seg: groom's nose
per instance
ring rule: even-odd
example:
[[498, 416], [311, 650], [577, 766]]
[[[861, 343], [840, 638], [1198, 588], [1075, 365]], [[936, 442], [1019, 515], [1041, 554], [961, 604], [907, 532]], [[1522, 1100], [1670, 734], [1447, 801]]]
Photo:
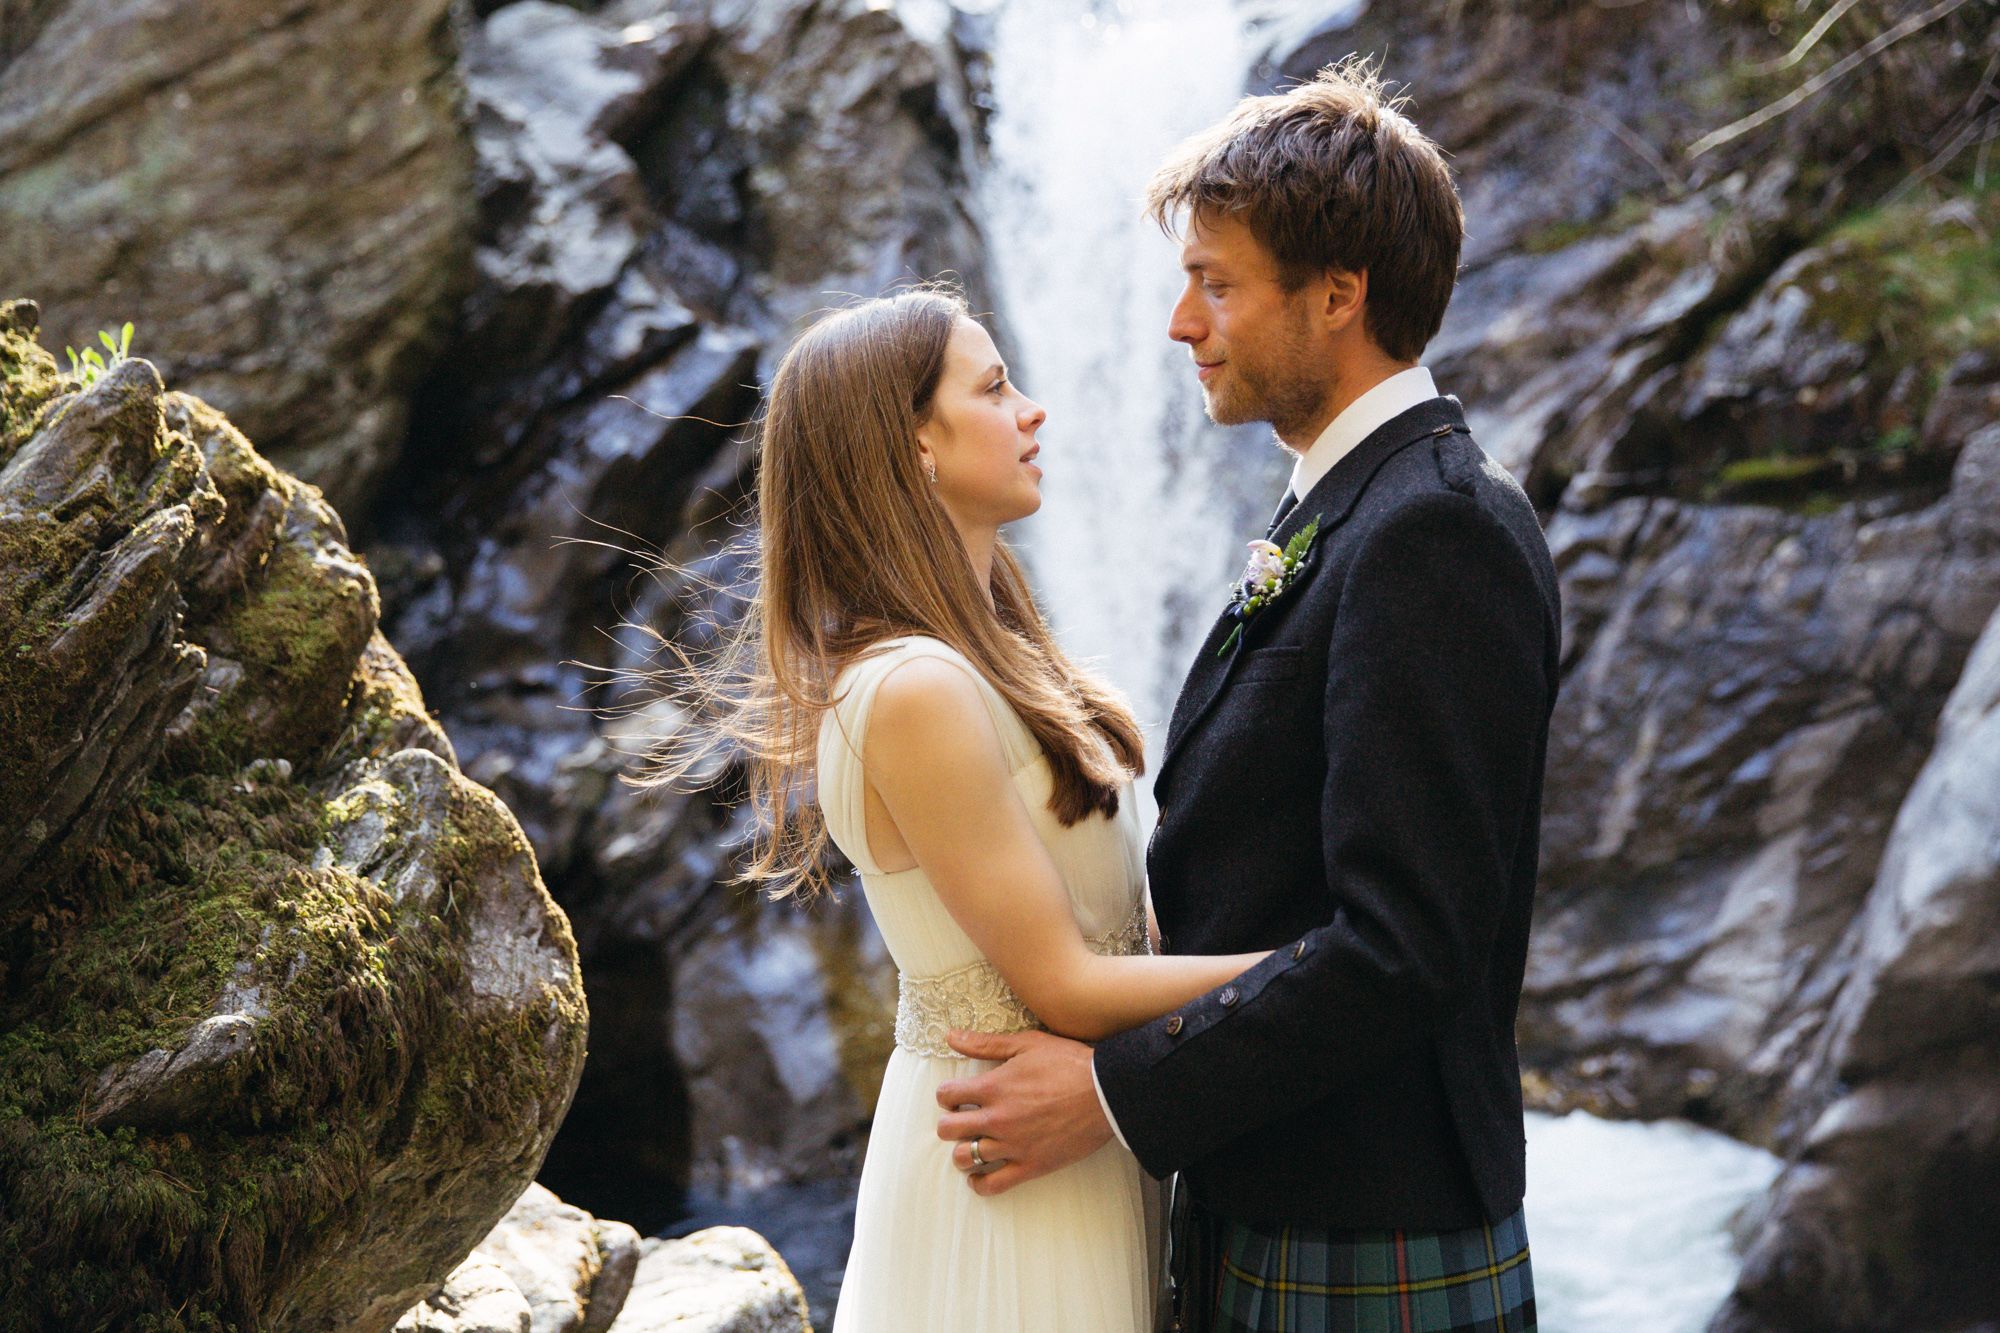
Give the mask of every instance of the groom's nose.
[[1206, 323], [1199, 316], [1199, 308], [1190, 285], [1177, 301], [1170, 315], [1168, 331], [1171, 340], [1192, 344], [1197, 343], [1207, 336]]

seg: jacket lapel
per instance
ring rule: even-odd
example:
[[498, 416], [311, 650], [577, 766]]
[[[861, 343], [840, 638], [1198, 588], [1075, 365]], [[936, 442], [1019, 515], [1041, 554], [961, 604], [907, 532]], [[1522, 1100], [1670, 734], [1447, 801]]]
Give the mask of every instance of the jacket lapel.
[[[1411, 408], [1382, 425], [1333, 466], [1321, 480], [1285, 514], [1268, 539], [1282, 547], [1317, 516], [1320, 526], [1314, 542], [1314, 558], [1285, 595], [1286, 601], [1301, 595], [1326, 562], [1323, 552], [1332, 532], [1349, 516], [1380, 468], [1402, 449], [1421, 440], [1466, 429], [1458, 400], [1441, 396]], [[1199, 649], [1174, 707], [1155, 784], [1156, 792], [1164, 791], [1175, 756], [1223, 694], [1250, 642], [1275, 607], [1248, 622], [1226, 654], [1219, 651], [1237, 622], [1224, 613], [1219, 615]]]

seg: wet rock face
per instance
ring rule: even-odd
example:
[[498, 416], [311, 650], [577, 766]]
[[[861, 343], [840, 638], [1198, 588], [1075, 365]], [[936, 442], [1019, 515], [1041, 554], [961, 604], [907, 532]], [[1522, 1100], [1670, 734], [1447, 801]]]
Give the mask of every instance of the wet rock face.
[[1870, 518], [1862, 505], [1820, 516], [1631, 499], [1588, 514], [1559, 512], [1548, 530], [1565, 586], [1571, 660], [1550, 735], [1553, 796], [1544, 814], [1543, 885], [1521, 1028], [1524, 1057], [1563, 1084], [1575, 1077], [1617, 1112], [1658, 1117], [1693, 1112], [1765, 1144], [1794, 1142], [1801, 1112], [1784, 1090], [1853, 963], [1843, 945], [1874, 880], [1897, 809], [1932, 749], [1934, 723], [2000, 593], [2000, 439], [1989, 430], [1965, 446], [1948, 496], [1923, 510]]
[[459, 1261], [533, 1178], [573, 1094], [583, 1058], [586, 1019], [574, 943], [516, 823], [492, 794], [463, 776], [400, 658], [376, 629], [376, 589], [319, 493], [270, 466], [214, 407], [164, 387], [149, 361], [118, 361], [87, 390], [57, 377], [34, 336], [35, 307], [19, 301], [0, 310], [0, 580], [9, 654], [0, 676], [12, 855], [0, 874], [0, 1208], [38, 1226], [0, 1230], [7, 1313], [33, 1327], [126, 1325], [143, 1313], [301, 1329], [386, 1329]]
[[[728, 292], [734, 318], [783, 330], [840, 291], [871, 296], [899, 282], [954, 271], [977, 291], [983, 284], [983, 244], [966, 202], [976, 120], [949, 6], [924, 0], [890, 6], [851, 0], [829, 5], [710, 0], [698, 7], [718, 34], [673, 105], [631, 148], [658, 207], [677, 227], [721, 248], [739, 280]], [[606, 13], [641, 22], [657, 10], [656, 0], [615, 0]]]
[[1939, 1283], [1938, 1269], [1989, 1276], [2000, 1225], [2000, 904], [2000, 615], [1982, 633], [1939, 721], [1936, 746], [1901, 805], [1878, 875], [1846, 942], [1852, 973], [1791, 1081], [1811, 1119], [1796, 1163], [1780, 1183], [1768, 1215], [1753, 1240], [1737, 1295], [1718, 1322], [1719, 1329], [1789, 1328], [1962, 1327], [1991, 1317], [1990, 1290], [1981, 1283]]
[[354, 0], [288, 0], [283, 4], [51, 0], [9, 8], [0, 70], [0, 290], [36, 292], [48, 317], [50, 346], [95, 345], [95, 330], [131, 320], [169, 379], [215, 405], [352, 518], [364, 514], [406, 433], [408, 394], [436, 352], [450, 302], [466, 289], [473, 236], [472, 151], [461, 117], [449, 0], [384, 7]]
[[959, 57], [938, 11], [867, 5], [614, 3], [592, 11], [524, 0], [491, 8], [464, 45], [481, 212], [477, 275], [454, 342], [419, 395], [410, 451], [368, 553], [385, 586], [386, 621], [473, 775], [513, 808], [578, 930], [597, 1028], [591, 1063], [545, 1176], [569, 1197], [652, 1228], [670, 1221], [690, 1187], [705, 1197], [853, 1169], [885, 1058], [893, 976], [857, 901], [803, 911], [725, 887], [743, 829], [725, 805], [734, 780], [723, 766], [716, 795], [677, 795], [625, 786], [647, 734], [672, 722], [663, 703], [616, 721], [590, 711], [636, 703], [637, 695], [601, 687], [600, 667], [646, 668], [648, 646], [630, 633], [604, 634], [622, 619], [682, 634], [673, 591], [636, 572], [635, 555], [660, 551], [720, 576], [735, 557], [705, 558], [706, 546], [732, 538], [750, 475], [749, 435], [759, 390], [800, 318], [840, 291], [871, 294], [899, 280], [955, 268], [979, 291], [981, 245], [961, 199], [973, 133]]

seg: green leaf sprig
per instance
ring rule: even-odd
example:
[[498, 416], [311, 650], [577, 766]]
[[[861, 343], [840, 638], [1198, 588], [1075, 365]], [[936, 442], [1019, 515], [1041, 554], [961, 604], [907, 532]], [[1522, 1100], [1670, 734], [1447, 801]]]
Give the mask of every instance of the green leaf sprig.
[[1241, 634], [1249, 618], [1275, 601], [1293, 586], [1319, 530], [1319, 520], [1316, 516], [1303, 528], [1292, 536], [1281, 551], [1269, 542], [1251, 542], [1253, 554], [1248, 568], [1235, 587], [1233, 600], [1227, 612], [1238, 622], [1218, 650], [1217, 657], [1226, 656]]

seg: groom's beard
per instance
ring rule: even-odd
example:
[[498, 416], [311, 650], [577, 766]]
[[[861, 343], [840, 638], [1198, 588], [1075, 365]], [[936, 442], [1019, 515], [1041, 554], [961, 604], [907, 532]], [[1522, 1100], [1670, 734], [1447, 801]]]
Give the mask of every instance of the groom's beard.
[[1239, 348], [1230, 350], [1222, 373], [1213, 383], [1202, 385], [1207, 415], [1219, 425], [1236, 425], [1267, 421], [1282, 440], [1297, 438], [1321, 420], [1332, 386], [1327, 367], [1307, 340], [1303, 311], [1295, 324], [1276, 333], [1267, 344], [1254, 350]]

